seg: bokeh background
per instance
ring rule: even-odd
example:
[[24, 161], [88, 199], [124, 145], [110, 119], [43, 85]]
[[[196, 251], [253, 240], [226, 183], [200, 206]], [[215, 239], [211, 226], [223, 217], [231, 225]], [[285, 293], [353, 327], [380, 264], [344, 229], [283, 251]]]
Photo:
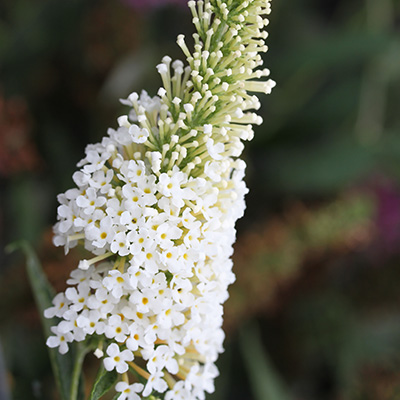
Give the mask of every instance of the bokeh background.
[[[216, 382], [217, 391], [207, 399], [217, 400], [400, 400], [400, 55], [400, 0], [274, 0], [265, 61], [278, 85], [270, 96], [261, 96], [264, 124], [256, 129], [256, 137], [246, 150], [248, 194], [246, 215], [239, 223], [234, 260], [237, 279], [225, 308], [226, 351], [219, 360], [221, 375]], [[67, 257], [51, 244], [51, 225], [56, 221], [56, 195], [71, 187], [76, 163], [82, 158], [85, 144], [98, 142], [124, 111], [118, 99], [145, 88], [153, 96], [161, 83], [154, 67], [165, 54], [183, 58], [174, 41], [178, 33], [191, 34], [192, 28], [185, 0], [0, 0], [0, 400], [57, 399], [40, 324], [27, 279], [22, 255], [6, 255], [4, 245], [23, 238], [35, 246], [47, 275], [57, 290], [63, 290], [68, 272], [76, 266], [79, 254], [72, 251]], [[93, 374], [94, 360], [89, 358], [85, 369], [89, 379]]]

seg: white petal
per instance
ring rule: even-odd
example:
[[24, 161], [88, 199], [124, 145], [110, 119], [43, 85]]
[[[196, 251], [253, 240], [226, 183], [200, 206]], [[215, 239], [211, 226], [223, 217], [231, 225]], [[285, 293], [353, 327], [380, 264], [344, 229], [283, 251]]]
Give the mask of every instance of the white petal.
[[125, 363], [121, 363], [121, 362], [117, 364], [116, 367], [117, 372], [121, 374], [127, 371], [128, 369], [128, 365]]
[[47, 340], [46, 343], [47, 346], [51, 348], [54, 348], [59, 346], [60, 345], [60, 341], [58, 337], [54, 336], [50, 336]]
[[105, 369], [108, 371], [112, 371], [114, 369], [115, 365], [115, 363], [113, 359], [111, 358], [105, 358], [103, 361]]

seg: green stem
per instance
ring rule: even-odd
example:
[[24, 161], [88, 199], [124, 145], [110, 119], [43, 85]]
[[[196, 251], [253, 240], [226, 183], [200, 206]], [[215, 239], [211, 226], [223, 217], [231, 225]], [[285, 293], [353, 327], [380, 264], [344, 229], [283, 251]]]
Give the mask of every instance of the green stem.
[[69, 400], [77, 400], [79, 385], [80, 381], [83, 362], [86, 355], [88, 351], [88, 348], [80, 344], [78, 344], [77, 348], [77, 352], [72, 373], [71, 381], [70, 396]]

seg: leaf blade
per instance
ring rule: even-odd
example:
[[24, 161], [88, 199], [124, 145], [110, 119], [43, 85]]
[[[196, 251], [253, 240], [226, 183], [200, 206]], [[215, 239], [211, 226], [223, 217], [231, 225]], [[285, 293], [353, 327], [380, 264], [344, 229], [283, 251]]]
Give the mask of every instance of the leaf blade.
[[250, 326], [241, 331], [240, 340], [240, 345], [254, 396], [256, 400], [290, 400], [291, 398], [286, 388], [277, 373], [267, 355], [262, 345], [260, 335], [255, 326]]
[[[97, 400], [101, 398], [105, 394], [109, 391], [118, 379], [118, 375], [115, 370], [111, 371], [106, 371], [103, 364], [101, 364], [88, 400]], [[119, 397], [119, 393], [117, 396]]]
[[[33, 249], [27, 241], [19, 241], [8, 246], [6, 250], [10, 252], [21, 250], [26, 258], [26, 267], [35, 302], [39, 311], [44, 333], [46, 337], [52, 335], [51, 327], [57, 325], [59, 319], [55, 318], [48, 319], [44, 317], [44, 310], [52, 306], [52, 302], [55, 292], [44, 273], [38, 258]], [[76, 349], [75, 346], [71, 346], [69, 352], [62, 356], [56, 348], [48, 348], [49, 357], [57, 386], [62, 400], [70, 400], [70, 393], [71, 389], [73, 372], [76, 358], [81, 356], [80, 352], [87, 352], [87, 349]], [[82, 384], [80, 384], [80, 389], [78, 393], [79, 399], [82, 398]]]

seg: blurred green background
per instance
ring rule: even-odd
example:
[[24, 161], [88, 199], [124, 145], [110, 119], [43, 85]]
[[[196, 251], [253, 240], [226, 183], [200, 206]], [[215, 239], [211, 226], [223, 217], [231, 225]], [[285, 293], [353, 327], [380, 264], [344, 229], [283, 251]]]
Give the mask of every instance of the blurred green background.
[[[208, 399], [221, 400], [400, 400], [400, 210], [400, 0], [274, 0], [265, 62], [277, 84], [272, 94], [261, 98], [264, 124], [256, 129], [255, 140], [246, 147], [248, 206], [245, 218], [239, 221], [234, 261], [237, 278], [225, 307], [226, 351], [219, 360], [221, 375], [216, 382], [217, 392]], [[192, 28], [184, 0], [67, 0], [0, 0], [0, 248], [17, 239], [26, 239], [35, 245], [50, 280], [57, 290], [63, 290], [69, 271], [76, 266], [79, 255], [73, 252], [66, 257], [51, 245], [51, 228], [56, 216], [56, 195], [72, 186], [71, 177], [87, 143], [97, 142], [125, 111], [118, 99], [145, 88], [153, 96], [161, 83], [154, 67], [165, 54], [182, 59], [174, 38], [180, 33], [191, 34]], [[24, 268], [23, 256], [7, 255], [0, 250], [0, 399], [57, 399], [43, 337]], [[93, 359], [87, 360], [87, 376], [92, 376]]]

